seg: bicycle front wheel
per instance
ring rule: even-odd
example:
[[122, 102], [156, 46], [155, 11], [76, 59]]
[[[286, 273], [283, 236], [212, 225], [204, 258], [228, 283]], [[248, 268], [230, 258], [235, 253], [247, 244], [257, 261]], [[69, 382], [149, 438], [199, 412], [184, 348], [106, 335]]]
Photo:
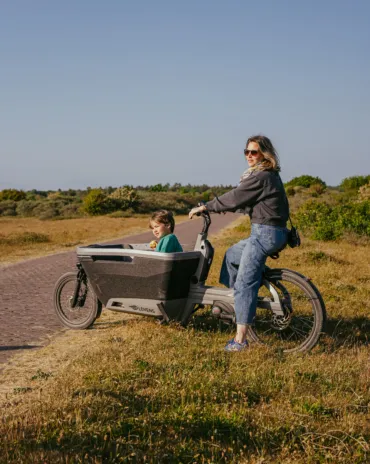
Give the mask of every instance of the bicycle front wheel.
[[61, 322], [67, 327], [73, 329], [85, 329], [91, 326], [101, 311], [102, 306], [100, 302], [97, 298], [87, 280], [81, 282], [77, 297], [77, 302], [75, 306], [72, 304], [76, 290], [77, 276], [77, 272], [69, 272], [60, 277], [55, 286], [54, 291], [54, 307], [57, 315]]
[[280, 303], [284, 315], [277, 315], [270, 309], [257, 307], [254, 326], [249, 327], [249, 337], [253, 341], [281, 348], [285, 352], [304, 352], [309, 350], [317, 344], [326, 319], [326, 314], [324, 302], [317, 288], [306, 278], [300, 274], [286, 269], [268, 269], [264, 276], [264, 280], [258, 295], [259, 301]]

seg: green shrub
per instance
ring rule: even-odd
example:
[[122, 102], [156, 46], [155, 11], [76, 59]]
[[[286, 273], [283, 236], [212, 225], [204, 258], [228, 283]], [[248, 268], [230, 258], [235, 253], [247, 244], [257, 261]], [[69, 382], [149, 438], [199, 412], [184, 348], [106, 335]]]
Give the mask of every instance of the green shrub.
[[38, 216], [39, 219], [42, 220], [46, 220], [55, 219], [53, 218], [59, 217], [59, 211], [52, 207], [48, 207], [50, 208], [45, 208]]
[[202, 201], [206, 202], [210, 201], [211, 197], [211, 192], [212, 191], [208, 190], [204, 192], [202, 192]]
[[19, 236], [17, 236], [19, 242], [24, 243], [45, 243], [50, 242], [50, 238], [46, 234], [33, 232], [25, 232], [17, 235]]
[[289, 198], [289, 196], [294, 196], [296, 192], [293, 186], [288, 186], [287, 188], [286, 186], [285, 192], [286, 190], [286, 194]]
[[355, 203], [351, 203], [337, 207], [338, 221], [342, 227], [343, 231], [354, 232], [355, 234], [362, 235], [370, 236], [370, 200], [366, 200], [361, 202]]
[[59, 216], [60, 214], [60, 209], [64, 206], [63, 202], [57, 201], [41, 201], [33, 210], [33, 216], [38, 217], [38, 218], [43, 220], [52, 219]]
[[24, 200], [22, 200], [17, 204], [17, 206], [16, 210], [18, 215], [26, 217], [30, 217], [33, 216], [33, 210], [42, 203], [40, 201]]
[[84, 197], [83, 202], [83, 209], [87, 214], [92, 215], [100, 215], [109, 212], [110, 207], [110, 203], [106, 194], [104, 194], [102, 188], [93, 189], [89, 190], [88, 194]]
[[2, 200], [4, 201], [0, 201], [0, 215], [3, 216], [14, 216], [17, 214], [16, 211], [17, 204], [15, 201], [9, 200]]
[[296, 177], [291, 180], [284, 185], [287, 187], [296, 187], [298, 186], [308, 188], [315, 184], [319, 184], [325, 188], [326, 184], [323, 180], [318, 177], [314, 177], [309, 175], [301, 175], [303, 176]]
[[118, 188], [113, 192], [109, 195], [108, 200], [110, 203], [109, 210], [125, 210], [129, 208], [135, 208], [139, 203], [138, 194], [134, 188], [126, 186]]
[[149, 192], [147, 193], [141, 192], [140, 197], [140, 203], [137, 208], [138, 212], [147, 214], [160, 209], [166, 209], [178, 214], [187, 214], [191, 208], [195, 206], [198, 202], [202, 201], [202, 195], [200, 194], [194, 196], [189, 193], [185, 194], [181, 194], [177, 192]]
[[20, 233], [12, 234], [8, 236], [4, 236], [0, 235], [0, 245], [21, 245], [28, 244], [45, 243], [50, 242], [50, 238], [45, 234], [33, 232], [26, 232]]
[[16, 210], [11, 208], [4, 210], [2, 214], [2, 216], [16, 216]]
[[317, 197], [321, 195], [325, 192], [326, 188], [323, 184], [315, 183], [316, 184], [312, 184], [309, 189], [310, 192], [312, 197]]
[[23, 190], [9, 189], [5, 189], [1, 191], [0, 192], [0, 201], [5, 200], [19, 201], [24, 199], [26, 198], [26, 194]]
[[351, 203], [330, 205], [327, 203], [312, 200], [303, 204], [299, 209], [296, 216], [297, 225], [305, 232], [306, 230], [313, 239], [326, 241], [330, 240], [334, 240], [340, 237], [346, 232], [351, 232], [361, 236], [370, 236], [370, 201], [366, 201], [355, 203]]
[[366, 175], [368, 176], [354, 176], [343, 179], [340, 185], [340, 189], [344, 191], [353, 190], [357, 190], [364, 185], [365, 185], [370, 182], [370, 175]]
[[170, 186], [171, 185], [167, 184], [163, 185], [159, 183], [160, 184], [158, 184], [151, 186], [150, 186], [149, 190], [155, 192], [167, 192], [169, 190]]
[[370, 200], [370, 182], [366, 184], [359, 188], [358, 195], [360, 201], [369, 200]]
[[81, 205], [77, 203], [72, 203], [63, 206], [60, 211], [60, 215], [66, 218], [71, 217], [77, 217], [81, 216], [82, 212], [81, 211]]

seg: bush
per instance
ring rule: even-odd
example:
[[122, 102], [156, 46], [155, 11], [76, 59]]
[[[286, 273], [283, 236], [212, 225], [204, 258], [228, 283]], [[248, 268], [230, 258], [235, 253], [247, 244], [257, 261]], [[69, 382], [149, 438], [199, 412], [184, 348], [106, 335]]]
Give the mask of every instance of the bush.
[[77, 203], [71, 203], [73, 204], [68, 204], [63, 206], [60, 211], [60, 215], [66, 218], [69, 217], [77, 217], [81, 216], [81, 205]]
[[309, 233], [312, 239], [328, 241], [337, 239], [347, 232], [351, 232], [361, 236], [370, 236], [370, 201], [365, 201], [357, 203], [353, 203], [330, 205], [328, 203], [311, 200], [302, 205], [299, 209], [296, 216], [296, 221], [299, 228]]
[[117, 188], [114, 192], [110, 194], [108, 198], [110, 203], [109, 210], [125, 210], [129, 208], [135, 208], [139, 203], [138, 195], [135, 189], [131, 187], [125, 186], [123, 187]]
[[52, 207], [50, 207], [43, 209], [43, 210], [38, 216], [39, 219], [42, 220], [48, 220], [53, 219], [57, 217], [59, 217], [59, 211]]
[[163, 184], [157, 184], [153, 186], [151, 186], [150, 185], [149, 190], [155, 192], [167, 192], [169, 190], [170, 186], [169, 184], [161, 185]]
[[326, 188], [324, 185], [318, 183], [316, 184], [312, 184], [309, 189], [309, 193], [310, 192], [312, 197], [317, 197], [321, 195], [325, 192]]
[[140, 195], [140, 203], [137, 208], [137, 212], [144, 213], [150, 213], [160, 209], [166, 209], [171, 211], [176, 214], [187, 214], [191, 208], [203, 199], [201, 194], [194, 196], [189, 193], [185, 195], [175, 192], [151, 192], [150, 194]]
[[285, 192], [286, 190], [286, 194], [289, 198], [289, 196], [294, 196], [296, 192], [293, 186], [288, 186], [287, 188], [286, 186]]
[[366, 236], [370, 236], [370, 200], [365, 200], [365, 201], [343, 205], [338, 206], [335, 211], [337, 212], [338, 218], [338, 223], [344, 231], [348, 232], [352, 232], [358, 235]]
[[25, 233], [12, 234], [7, 237], [0, 235], [0, 244], [5, 245], [21, 245], [28, 244], [45, 243], [50, 242], [50, 238], [45, 234], [33, 232], [23, 232]]
[[362, 186], [359, 190], [358, 195], [360, 201], [369, 200], [370, 200], [370, 183], [366, 183], [368, 184]]
[[339, 187], [340, 187], [341, 190], [346, 191], [353, 190], [357, 190], [361, 187], [369, 183], [370, 183], [370, 175], [366, 175], [368, 176], [354, 176], [343, 179]]
[[10, 200], [3, 200], [5, 201], [0, 201], [0, 215], [3, 216], [14, 216], [17, 214], [16, 211], [17, 202]]
[[0, 201], [6, 200], [19, 201], [20, 201], [26, 198], [26, 194], [23, 190], [9, 189], [5, 189], [1, 191], [0, 192]]
[[18, 215], [26, 217], [30, 217], [33, 216], [33, 211], [37, 206], [41, 204], [41, 202], [40, 201], [22, 200], [17, 205], [17, 206], [16, 210]]
[[296, 187], [298, 186], [308, 188], [315, 184], [319, 184], [325, 188], [326, 184], [323, 180], [318, 177], [314, 177], [309, 175], [301, 175], [303, 176], [296, 177], [291, 180], [284, 185], [287, 187]]
[[33, 210], [33, 215], [38, 218], [43, 220], [52, 219], [60, 215], [60, 209], [64, 206], [63, 202], [53, 201], [41, 201]]
[[4, 210], [2, 214], [2, 216], [16, 216], [16, 210], [11, 208]]
[[87, 214], [92, 215], [100, 215], [109, 212], [110, 207], [110, 203], [107, 196], [103, 192], [102, 188], [93, 189], [89, 190], [88, 194], [84, 197], [83, 202], [83, 209]]

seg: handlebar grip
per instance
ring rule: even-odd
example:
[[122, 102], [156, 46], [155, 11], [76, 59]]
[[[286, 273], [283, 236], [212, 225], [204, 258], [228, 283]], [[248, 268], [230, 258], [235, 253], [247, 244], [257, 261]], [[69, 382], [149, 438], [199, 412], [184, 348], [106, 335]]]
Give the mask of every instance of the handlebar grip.
[[[204, 215], [209, 217], [209, 212], [206, 208], [203, 212], [196, 214], [199, 216]], [[205, 206], [206, 204], [206, 202], [202, 201], [201, 200], [198, 204], [198, 206]]]

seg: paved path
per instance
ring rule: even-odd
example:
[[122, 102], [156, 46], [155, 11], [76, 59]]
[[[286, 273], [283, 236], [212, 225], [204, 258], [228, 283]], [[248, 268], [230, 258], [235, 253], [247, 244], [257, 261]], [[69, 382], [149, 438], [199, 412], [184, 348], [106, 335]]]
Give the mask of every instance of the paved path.
[[[9, 359], [13, 354], [23, 350], [29, 350], [46, 344], [48, 336], [63, 328], [54, 312], [52, 300], [54, 284], [62, 274], [74, 269], [76, 258], [75, 251], [70, 251], [20, 262], [0, 268], [0, 365]], [[201, 220], [192, 220], [176, 225], [176, 233], [181, 243], [186, 244], [188, 249], [193, 247], [198, 233], [202, 225]], [[240, 216], [229, 213], [225, 215], [212, 215], [212, 224], [209, 231], [211, 235], [216, 233]], [[127, 237], [108, 243], [147, 243], [154, 237], [150, 231], [142, 234]]]

